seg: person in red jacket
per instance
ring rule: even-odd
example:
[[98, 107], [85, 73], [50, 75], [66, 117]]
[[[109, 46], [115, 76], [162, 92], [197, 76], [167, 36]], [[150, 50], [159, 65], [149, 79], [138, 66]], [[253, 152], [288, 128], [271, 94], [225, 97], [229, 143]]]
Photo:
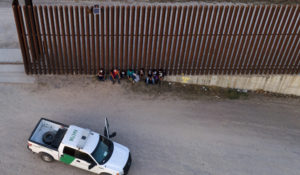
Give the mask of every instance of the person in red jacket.
[[111, 69], [110, 78], [109, 76], [110, 79], [113, 83], [113, 85], [116, 81], [117, 80], [120, 85], [120, 75], [118, 70], [117, 69], [113, 69], [112, 71]]

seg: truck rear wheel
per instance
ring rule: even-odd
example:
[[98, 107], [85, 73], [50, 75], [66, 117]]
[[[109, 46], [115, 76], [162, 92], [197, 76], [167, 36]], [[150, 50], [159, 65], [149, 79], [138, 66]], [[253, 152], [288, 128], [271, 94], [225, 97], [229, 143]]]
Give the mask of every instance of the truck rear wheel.
[[52, 156], [46, 153], [41, 153], [40, 156], [41, 154], [41, 159], [46, 162], [52, 162], [54, 160]]

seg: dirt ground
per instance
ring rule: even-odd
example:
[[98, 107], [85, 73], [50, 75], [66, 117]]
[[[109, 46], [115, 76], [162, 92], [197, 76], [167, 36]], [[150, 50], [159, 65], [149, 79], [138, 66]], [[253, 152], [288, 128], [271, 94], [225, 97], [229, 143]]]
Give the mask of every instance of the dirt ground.
[[142, 83], [133, 85], [124, 81], [120, 84], [113, 85], [109, 82], [99, 82], [92, 77], [80, 76], [43, 76], [37, 78], [36, 83], [26, 84], [0, 84], [0, 135], [1, 139], [0, 150], [0, 175], [51, 175], [55, 174], [64, 175], [72, 175], [90, 174], [85, 171], [57, 162], [48, 164], [41, 161], [39, 157], [26, 150], [26, 142], [37, 121], [42, 117], [47, 118], [67, 124], [73, 124], [88, 128], [101, 133], [104, 125], [104, 118], [108, 116], [112, 130], [118, 132], [115, 141], [129, 147], [132, 153], [133, 161], [129, 175], [161, 175], [165, 174], [192, 175], [251, 175], [255, 174], [266, 175], [300, 175], [300, 99], [293, 97], [275, 97], [270, 95], [250, 93], [234, 100], [228, 99], [226, 90], [222, 91], [208, 88], [178, 85], [165, 83], [160, 86], [146, 86]]

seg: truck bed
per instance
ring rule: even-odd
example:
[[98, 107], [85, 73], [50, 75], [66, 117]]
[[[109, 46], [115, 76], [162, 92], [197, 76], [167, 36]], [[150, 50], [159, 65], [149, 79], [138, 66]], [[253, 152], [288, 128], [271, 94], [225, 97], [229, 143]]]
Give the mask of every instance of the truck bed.
[[[30, 141], [40, 145], [42, 145], [49, 148], [57, 150], [57, 149], [63, 138], [65, 133], [69, 126], [56, 122], [43, 118], [37, 123], [37, 124], [30, 137], [29, 140]], [[43, 137], [46, 132], [48, 132], [50, 131], [54, 133], [55, 133], [54, 141], [50, 144], [47, 144], [43, 141]]]

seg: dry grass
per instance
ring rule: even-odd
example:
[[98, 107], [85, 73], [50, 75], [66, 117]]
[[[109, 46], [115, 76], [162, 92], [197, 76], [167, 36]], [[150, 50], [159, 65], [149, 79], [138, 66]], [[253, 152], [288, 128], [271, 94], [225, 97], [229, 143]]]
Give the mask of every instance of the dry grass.
[[147, 95], [152, 97], [169, 96], [169, 97], [174, 96], [172, 97], [188, 100], [195, 100], [203, 98], [208, 99], [232, 99], [230, 100], [239, 99], [245, 99], [261, 97], [280, 98], [292, 98], [300, 101], [300, 98], [295, 96], [268, 92], [261, 90], [253, 91], [249, 91], [237, 89], [206, 86], [186, 84], [177, 83], [163, 82], [161, 84], [153, 85], [146, 85], [143, 81], [135, 84], [131, 84], [128, 80], [123, 80], [121, 85], [126, 91], [140, 95], [140, 94]]

